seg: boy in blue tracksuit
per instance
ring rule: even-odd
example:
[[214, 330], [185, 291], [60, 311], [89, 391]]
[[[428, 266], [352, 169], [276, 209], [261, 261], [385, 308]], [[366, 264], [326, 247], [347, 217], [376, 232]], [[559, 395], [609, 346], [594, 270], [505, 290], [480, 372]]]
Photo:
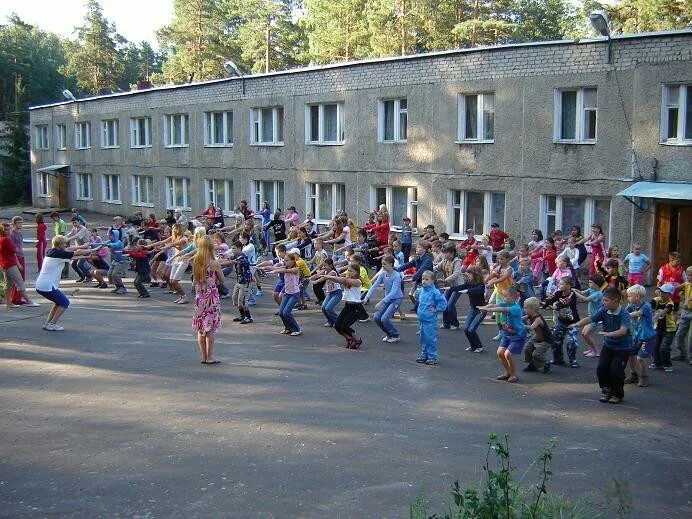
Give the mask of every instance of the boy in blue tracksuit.
[[414, 266], [416, 271], [410, 280], [414, 282], [414, 285], [409, 292], [409, 297], [414, 304], [412, 311], [417, 313], [418, 303], [415, 294], [420, 286], [423, 273], [427, 271], [433, 271], [433, 258], [430, 252], [431, 248], [431, 244], [426, 241], [421, 241], [416, 246], [416, 256], [409, 261], [397, 268], [400, 273]]
[[421, 345], [421, 351], [415, 362], [433, 365], [438, 364], [437, 331], [438, 327], [437, 322], [437, 315], [445, 310], [447, 306], [447, 301], [434, 284], [434, 273], [430, 270], [421, 271], [421, 280], [422, 286], [419, 295], [417, 314], [419, 322], [419, 329]]
[[379, 284], [384, 284], [385, 294], [383, 299], [376, 304], [375, 308], [377, 311], [374, 317], [375, 322], [386, 335], [382, 339], [383, 342], [395, 343], [400, 341], [400, 336], [399, 332], [392, 324], [391, 319], [394, 314], [399, 308], [403, 297], [402, 290], [402, 277], [400, 273], [394, 269], [394, 256], [385, 256], [382, 260], [382, 269], [377, 275], [363, 301], [368, 303]]

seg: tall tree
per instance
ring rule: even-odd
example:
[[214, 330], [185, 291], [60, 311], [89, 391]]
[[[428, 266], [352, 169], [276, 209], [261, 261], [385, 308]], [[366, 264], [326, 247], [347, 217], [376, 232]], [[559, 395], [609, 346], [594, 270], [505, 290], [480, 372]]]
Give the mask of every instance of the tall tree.
[[240, 50], [238, 46], [233, 47], [233, 42], [237, 37], [237, 26], [223, 15], [220, 0], [174, 0], [174, 17], [171, 24], [160, 29], [157, 34], [162, 49], [168, 56], [161, 73], [154, 76], [155, 82], [184, 82], [204, 80], [223, 76], [223, 58], [239, 54]]
[[28, 136], [26, 132], [26, 118], [23, 112], [13, 112], [6, 121], [4, 127], [0, 132], [0, 205], [11, 205], [28, 202], [28, 195], [31, 191], [30, 186], [29, 155]]
[[423, 27], [423, 21], [428, 11], [426, 8], [431, 2], [422, 0], [369, 0], [367, 4], [367, 16], [369, 27], [371, 47], [375, 55], [410, 54], [425, 49], [424, 41], [426, 36]]
[[513, 7], [514, 14], [513, 18], [514, 30], [511, 35], [512, 41], [521, 42], [562, 39], [568, 34], [573, 33], [575, 26], [575, 19], [576, 11], [569, 0], [515, 0]]
[[83, 25], [77, 28], [77, 40], [68, 40], [65, 45], [67, 64], [61, 69], [65, 75], [73, 75], [76, 79], [77, 85], [82, 91], [93, 94], [113, 91], [117, 89], [121, 77], [124, 71], [124, 66], [121, 55], [117, 47], [117, 42], [124, 40], [117, 33], [114, 25], [103, 16], [102, 9], [97, 0], [88, 0], [86, 5], [87, 11]]
[[129, 42], [122, 48], [121, 52], [124, 65], [124, 73], [120, 82], [120, 88], [126, 89], [141, 81], [149, 81], [152, 75], [161, 73], [163, 62], [163, 55], [159, 52], [155, 51], [147, 41], [143, 41], [139, 44]]
[[461, 44], [465, 46], [486, 45], [504, 43], [510, 40], [511, 35], [517, 26], [512, 20], [512, 0], [472, 0], [470, 18], [456, 25], [452, 32], [459, 37]]
[[604, 6], [611, 16], [613, 29], [617, 32], [630, 33], [685, 28], [692, 25], [692, 2], [688, 0], [622, 0], [613, 5], [608, 4]]
[[370, 37], [366, 15], [366, 0], [342, 0], [338, 2], [331, 0], [305, 0], [306, 13], [301, 22], [306, 31], [308, 43], [308, 53], [310, 61], [316, 63], [328, 63], [342, 61], [371, 56]]

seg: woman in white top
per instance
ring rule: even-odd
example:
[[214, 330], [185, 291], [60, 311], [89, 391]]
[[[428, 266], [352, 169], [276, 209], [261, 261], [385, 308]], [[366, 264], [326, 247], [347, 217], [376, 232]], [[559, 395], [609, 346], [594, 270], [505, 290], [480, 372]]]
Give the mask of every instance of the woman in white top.
[[364, 320], [369, 317], [361, 301], [361, 293], [360, 266], [355, 263], [350, 263], [347, 268], [345, 277], [330, 275], [320, 276], [321, 279], [338, 283], [344, 286], [343, 300], [345, 304], [334, 325], [335, 330], [346, 339], [346, 348], [351, 349], [358, 349], [362, 343], [362, 338], [356, 335], [352, 325], [358, 320]]
[[49, 331], [61, 331], [65, 329], [57, 323], [69, 305], [69, 299], [58, 289], [63, 267], [74, 258], [90, 257], [91, 249], [89, 245], [81, 247], [67, 247], [68, 241], [63, 235], [56, 235], [52, 241], [52, 248], [47, 251], [38, 277], [35, 284], [37, 293], [54, 303], [45, 323], [43, 329]]

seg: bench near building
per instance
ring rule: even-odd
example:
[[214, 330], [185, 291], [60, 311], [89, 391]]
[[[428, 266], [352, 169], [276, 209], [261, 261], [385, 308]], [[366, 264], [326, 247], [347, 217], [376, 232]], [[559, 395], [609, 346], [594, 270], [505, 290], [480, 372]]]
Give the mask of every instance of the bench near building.
[[33, 203], [40, 208], [75, 206], [97, 212], [128, 215], [140, 209], [161, 214], [166, 207], [198, 212], [211, 200], [229, 212], [242, 197], [257, 209], [265, 199], [273, 209], [294, 205], [324, 221], [340, 208], [358, 216], [384, 202], [390, 208], [395, 226], [408, 214], [416, 225], [430, 224], [455, 236], [471, 226], [479, 234], [496, 222], [526, 241], [534, 227], [549, 231], [601, 223], [610, 241], [625, 247], [638, 240], [660, 263], [670, 249], [681, 249], [688, 264], [692, 261], [692, 193], [692, 30], [613, 36], [610, 51], [607, 39], [517, 44], [360, 61], [113, 94], [31, 108]]

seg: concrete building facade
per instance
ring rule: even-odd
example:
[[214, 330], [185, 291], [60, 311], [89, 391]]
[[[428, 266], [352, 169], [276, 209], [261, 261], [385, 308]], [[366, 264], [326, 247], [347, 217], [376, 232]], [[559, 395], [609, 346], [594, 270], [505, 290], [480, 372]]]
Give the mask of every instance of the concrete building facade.
[[[128, 215], [139, 209], [156, 212], [173, 206], [197, 213], [211, 200], [231, 211], [242, 197], [255, 208], [267, 199], [272, 209], [294, 205], [302, 212], [310, 210], [323, 222], [338, 208], [359, 216], [383, 202], [388, 204], [396, 226], [408, 214], [419, 227], [430, 223], [456, 237], [469, 228], [485, 233], [495, 221], [521, 240], [529, 240], [532, 229], [550, 230], [601, 223], [610, 242], [627, 248], [634, 240], [655, 248], [658, 204], [667, 202], [655, 199], [628, 199], [616, 194], [643, 179], [674, 183], [692, 183], [692, 30], [613, 37], [610, 60], [607, 40], [558, 41], [458, 50], [331, 65], [108, 95], [31, 108], [33, 201], [39, 207], [75, 206], [99, 212]], [[689, 217], [689, 200], [672, 202], [678, 219]], [[678, 233], [663, 248], [690, 240]]]

